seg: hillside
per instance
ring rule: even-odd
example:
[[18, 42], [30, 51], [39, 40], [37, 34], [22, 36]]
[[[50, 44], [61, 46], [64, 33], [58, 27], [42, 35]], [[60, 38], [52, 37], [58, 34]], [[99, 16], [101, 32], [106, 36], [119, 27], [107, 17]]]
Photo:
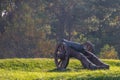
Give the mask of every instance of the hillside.
[[102, 79], [107, 80], [118, 80], [120, 77], [120, 61], [118, 60], [102, 60], [106, 63], [110, 65], [110, 69], [108, 70], [87, 70], [83, 69], [79, 61], [75, 59], [71, 59], [69, 64], [66, 70], [64, 71], [59, 71], [55, 69], [55, 67], [54, 60], [52, 59], [43, 58], [39, 59], [32, 59], [28, 58], [30, 59], [1, 59], [0, 62], [0, 80], [67, 80], [65, 79], [70, 80], [104, 80]]

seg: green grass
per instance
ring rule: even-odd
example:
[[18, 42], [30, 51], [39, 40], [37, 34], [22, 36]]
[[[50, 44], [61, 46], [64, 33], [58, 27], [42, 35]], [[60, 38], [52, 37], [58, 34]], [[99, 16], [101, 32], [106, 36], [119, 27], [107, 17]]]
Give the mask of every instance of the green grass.
[[66, 70], [64, 71], [60, 71], [56, 70], [55, 63], [54, 65], [54, 60], [52, 59], [43, 58], [39, 59], [1, 59], [0, 62], [0, 80], [119, 80], [120, 78], [120, 61], [118, 60], [101, 60], [110, 65], [110, 69], [108, 70], [91, 70], [83, 69], [80, 63], [81, 62], [75, 59], [71, 59], [69, 64]]

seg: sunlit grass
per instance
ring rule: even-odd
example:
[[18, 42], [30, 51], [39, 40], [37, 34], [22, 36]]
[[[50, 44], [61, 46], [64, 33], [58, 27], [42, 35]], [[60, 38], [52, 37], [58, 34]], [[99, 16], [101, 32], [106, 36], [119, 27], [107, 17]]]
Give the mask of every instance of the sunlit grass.
[[56, 70], [55, 63], [54, 65], [54, 60], [52, 59], [47, 59], [43, 58], [41, 59], [4, 59], [0, 60], [0, 80], [67, 80], [65, 79], [70, 80], [118, 80], [120, 77], [120, 61], [118, 60], [102, 60], [106, 63], [110, 65], [110, 69], [108, 70], [89, 70], [83, 69], [80, 63], [81, 62], [75, 59], [71, 59], [69, 64], [66, 70], [64, 71], [60, 71]]

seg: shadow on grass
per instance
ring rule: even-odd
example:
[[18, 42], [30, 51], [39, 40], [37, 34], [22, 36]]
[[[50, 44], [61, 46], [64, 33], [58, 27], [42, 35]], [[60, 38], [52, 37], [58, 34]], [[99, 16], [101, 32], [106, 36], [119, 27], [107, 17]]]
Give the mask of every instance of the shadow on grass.
[[49, 70], [46, 72], [67, 72], [72, 70], [69, 69], [60, 69], [54, 68], [56, 69]]
[[78, 72], [76, 71], [86, 70], [84, 68], [80, 67], [76, 67], [74, 68], [70, 68], [64, 69], [60, 69], [54, 68], [56, 69], [49, 70], [46, 72], [67, 72], [74, 71]]

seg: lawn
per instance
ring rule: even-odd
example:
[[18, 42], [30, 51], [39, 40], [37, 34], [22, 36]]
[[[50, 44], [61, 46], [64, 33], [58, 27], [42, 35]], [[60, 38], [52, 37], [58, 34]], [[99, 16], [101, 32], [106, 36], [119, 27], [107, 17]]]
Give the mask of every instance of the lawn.
[[30, 58], [26, 59], [19, 59], [15, 58], [17, 59], [0, 59], [0, 80], [119, 80], [120, 78], [120, 61], [118, 60], [101, 60], [104, 62], [110, 65], [110, 69], [108, 70], [91, 70], [83, 69], [83, 68], [79, 61], [75, 59], [71, 59], [67, 68], [65, 71], [60, 71], [56, 70], [55, 64], [53, 59], [41, 58], [34, 59]]

